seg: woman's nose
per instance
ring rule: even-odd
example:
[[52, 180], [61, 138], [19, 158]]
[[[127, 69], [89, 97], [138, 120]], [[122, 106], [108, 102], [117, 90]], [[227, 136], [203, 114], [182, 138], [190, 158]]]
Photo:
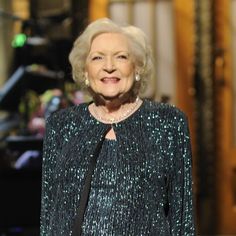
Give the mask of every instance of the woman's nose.
[[105, 61], [104, 66], [104, 70], [109, 73], [113, 72], [114, 70], [115, 72], [115, 67], [114, 62], [112, 58], [107, 58]]

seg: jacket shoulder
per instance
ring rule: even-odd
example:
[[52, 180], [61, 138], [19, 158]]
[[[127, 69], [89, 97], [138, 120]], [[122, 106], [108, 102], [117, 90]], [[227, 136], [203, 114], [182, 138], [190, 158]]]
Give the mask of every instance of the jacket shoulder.
[[46, 123], [48, 124], [52, 124], [56, 125], [56, 124], [60, 125], [64, 124], [68, 122], [74, 118], [78, 118], [84, 113], [87, 106], [87, 104], [85, 103], [81, 103], [83, 104], [75, 105], [65, 108], [61, 109], [54, 112], [49, 116], [46, 119]]
[[155, 101], [151, 101], [149, 99], [146, 103], [146, 112], [150, 114], [150, 113], [154, 116], [160, 118], [158, 119], [171, 120], [177, 120], [175, 121], [185, 120], [187, 119], [186, 114], [179, 108], [172, 104], [163, 103]]

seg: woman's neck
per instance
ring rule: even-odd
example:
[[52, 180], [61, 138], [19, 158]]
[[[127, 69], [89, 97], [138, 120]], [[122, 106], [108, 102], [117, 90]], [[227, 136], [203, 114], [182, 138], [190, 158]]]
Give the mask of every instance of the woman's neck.
[[119, 109], [122, 105], [127, 103], [131, 103], [135, 101], [138, 95], [140, 88], [140, 82], [135, 82], [137, 83], [134, 83], [131, 89], [125, 93], [117, 97], [113, 98], [107, 98], [95, 92], [94, 91], [91, 87], [88, 87], [87, 90], [92, 97], [94, 102], [97, 106], [105, 106], [106, 109], [111, 112], [114, 111], [119, 110]]

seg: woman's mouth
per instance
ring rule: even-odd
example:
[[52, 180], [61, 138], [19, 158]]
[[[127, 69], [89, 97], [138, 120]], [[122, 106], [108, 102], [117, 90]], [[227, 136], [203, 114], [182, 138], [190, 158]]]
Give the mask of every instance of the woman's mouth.
[[114, 77], [105, 77], [101, 79], [102, 82], [106, 84], [111, 83], [118, 83], [120, 80], [120, 78]]

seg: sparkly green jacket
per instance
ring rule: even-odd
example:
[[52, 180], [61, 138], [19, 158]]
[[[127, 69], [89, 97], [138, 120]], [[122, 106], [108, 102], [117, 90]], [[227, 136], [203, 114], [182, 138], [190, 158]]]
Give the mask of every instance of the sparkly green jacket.
[[[117, 169], [118, 175], [113, 204], [115, 224], [111, 232], [103, 236], [190, 236], [195, 235], [192, 184], [192, 166], [190, 140], [188, 126], [185, 115], [178, 109], [169, 105], [145, 100], [140, 108], [133, 114], [125, 120], [112, 125], [116, 135], [118, 151], [118, 160]], [[90, 159], [93, 155], [98, 142], [102, 139], [109, 126], [96, 120], [89, 112], [87, 103], [57, 111], [47, 119], [46, 133], [44, 141], [43, 156], [41, 220], [40, 236], [67, 236], [71, 235], [78, 207], [81, 191]]]

